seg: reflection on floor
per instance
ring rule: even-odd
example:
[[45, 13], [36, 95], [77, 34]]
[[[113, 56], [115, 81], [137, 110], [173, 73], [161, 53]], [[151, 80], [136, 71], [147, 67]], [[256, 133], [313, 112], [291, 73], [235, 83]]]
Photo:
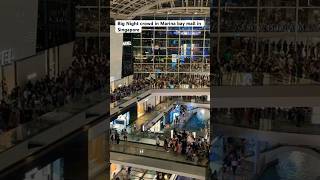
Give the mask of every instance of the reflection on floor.
[[127, 178], [131, 180], [151, 180], [155, 179], [157, 175], [155, 171], [150, 170], [146, 170], [138, 168], [132, 168], [131, 171], [130, 176], [127, 171], [127, 170], [123, 168], [123, 169], [113, 178], [118, 177], [121, 179], [125, 179]]

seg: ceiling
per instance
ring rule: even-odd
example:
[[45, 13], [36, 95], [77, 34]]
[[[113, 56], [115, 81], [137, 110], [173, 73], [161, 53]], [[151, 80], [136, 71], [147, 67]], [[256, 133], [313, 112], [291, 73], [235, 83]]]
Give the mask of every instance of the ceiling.
[[209, 16], [210, 12], [210, 0], [111, 0], [110, 4], [111, 6], [111, 18], [116, 19], [133, 19], [138, 16], [190, 16], [194, 15], [201, 16]]

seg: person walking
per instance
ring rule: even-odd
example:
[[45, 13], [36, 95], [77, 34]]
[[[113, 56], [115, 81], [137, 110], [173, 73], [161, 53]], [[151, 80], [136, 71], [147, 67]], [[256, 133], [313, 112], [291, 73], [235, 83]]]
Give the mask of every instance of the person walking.
[[156, 147], [158, 148], [160, 145], [160, 139], [158, 135], [156, 138]]

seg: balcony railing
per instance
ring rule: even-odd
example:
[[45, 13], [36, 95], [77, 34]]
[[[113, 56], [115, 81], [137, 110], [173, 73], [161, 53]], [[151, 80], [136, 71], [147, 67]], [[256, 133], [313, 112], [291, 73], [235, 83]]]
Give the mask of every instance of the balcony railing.
[[[268, 115], [263, 115], [259, 116], [256, 114], [251, 115], [253, 116], [248, 116], [248, 113], [244, 112], [227, 112], [222, 110], [220, 111], [215, 111], [214, 113], [213, 122], [219, 124], [234, 126], [259, 130], [268, 131], [291, 133], [303, 134], [320, 135], [320, 124], [313, 124], [311, 120], [312, 112], [307, 112], [291, 115], [287, 112], [275, 113], [268, 113]], [[264, 114], [266, 113], [261, 113]]]
[[33, 119], [32, 121], [22, 124], [15, 128], [0, 134], [0, 153], [5, 151], [26, 140], [31, 138], [36, 135], [56, 125], [66, 121], [77, 114], [82, 112], [87, 109], [106, 100], [107, 98], [107, 93], [102, 89], [83, 96], [70, 102], [70, 103], [63, 106], [41, 116]]
[[320, 82], [315, 81], [311, 79], [305, 78], [301, 78], [293, 76], [285, 75], [281, 74], [259, 73], [261, 72], [250, 72], [246, 73], [235, 72], [233, 73], [214, 74], [213, 76], [214, 80], [213, 81], [215, 86], [257, 86], [278, 85], [320, 85]]

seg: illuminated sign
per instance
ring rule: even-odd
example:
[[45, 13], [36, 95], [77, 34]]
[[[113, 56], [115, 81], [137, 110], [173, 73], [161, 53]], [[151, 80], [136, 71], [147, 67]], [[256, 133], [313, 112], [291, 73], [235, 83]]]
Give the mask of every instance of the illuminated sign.
[[196, 36], [202, 35], [201, 34], [201, 32], [199, 31], [174, 31], [173, 34], [176, 35], [193, 36], [191, 35]]
[[123, 44], [123, 46], [131, 46], [132, 45], [131, 41], [124, 41]]

